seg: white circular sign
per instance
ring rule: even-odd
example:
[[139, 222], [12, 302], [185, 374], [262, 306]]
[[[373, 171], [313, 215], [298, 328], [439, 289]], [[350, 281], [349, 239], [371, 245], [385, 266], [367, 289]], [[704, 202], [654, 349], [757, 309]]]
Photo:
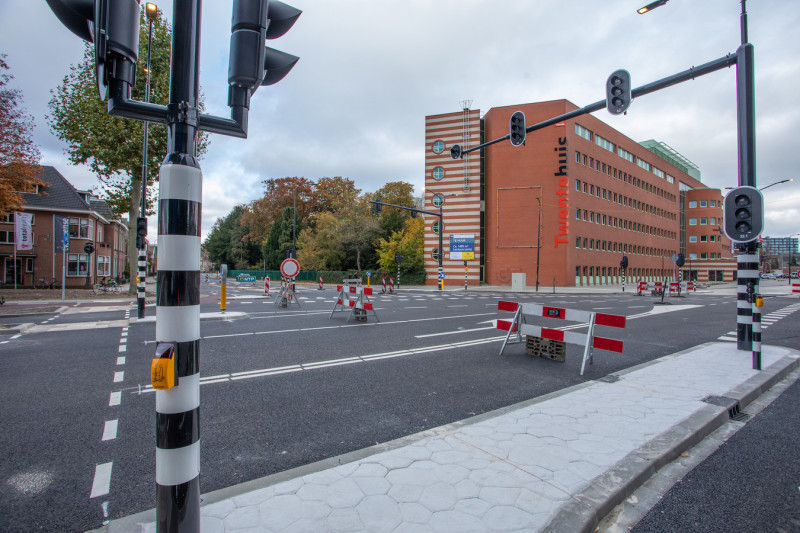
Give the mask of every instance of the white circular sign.
[[294, 278], [298, 274], [300, 270], [300, 266], [297, 260], [292, 258], [288, 258], [283, 261], [280, 266], [281, 274], [285, 277], [290, 278]]

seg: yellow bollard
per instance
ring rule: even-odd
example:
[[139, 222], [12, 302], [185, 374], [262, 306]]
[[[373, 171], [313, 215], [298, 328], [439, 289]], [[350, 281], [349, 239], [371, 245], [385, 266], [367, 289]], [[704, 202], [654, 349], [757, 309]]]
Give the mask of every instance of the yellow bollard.
[[220, 307], [221, 311], [225, 311], [226, 309], [226, 293], [227, 285], [222, 283], [221, 287], [221, 291], [220, 295], [221, 295]]

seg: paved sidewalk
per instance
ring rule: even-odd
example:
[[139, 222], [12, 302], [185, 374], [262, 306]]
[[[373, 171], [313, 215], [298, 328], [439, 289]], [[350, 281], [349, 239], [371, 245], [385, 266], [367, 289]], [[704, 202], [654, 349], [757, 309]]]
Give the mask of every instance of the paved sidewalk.
[[[219, 491], [203, 495], [202, 528], [205, 533], [223, 531], [345, 532], [352, 531], [390, 532], [435, 531], [447, 532], [526, 531], [591, 532], [599, 520], [660, 468], [729, 420], [729, 408], [738, 400], [743, 408], [798, 365], [800, 354], [785, 347], [764, 347], [762, 372], [752, 370], [751, 353], [737, 351], [731, 343], [709, 343], [628, 370], [491, 413]], [[112, 521], [102, 532], [155, 532], [155, 510]]]

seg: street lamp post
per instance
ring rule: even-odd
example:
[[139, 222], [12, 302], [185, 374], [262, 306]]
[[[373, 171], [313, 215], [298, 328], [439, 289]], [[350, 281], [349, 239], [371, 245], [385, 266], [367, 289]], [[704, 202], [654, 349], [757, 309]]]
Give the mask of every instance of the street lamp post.
[[537, 255], [536, 278], [536, 292], [540, 291], [539, 290], [539, 283], [540, 261], [541, 240], [542, 232], [542, 222], [541, 218], [542, 212], [542, 208], [541, 197], [537, 197], [538, 207], [538, 217], [537, 240]]
[[[140, 216], [143, 222], [137, 222], [138, 256], [137, 295], [137, 316], [140, 320], [145, 317], [146, 282], [146, 251], [147, 245], [146, 236], [147, 228], [146, 215], [148, 168], [148, 139], [149, 121], [145, 120], [144, 125], [143, 145], [142, 182]], [[145, 66], [146, 77], [145, 96], [145, 103], [150, 103], [151, 56], [151, 52], [153, 29], [153, 23], [159, 14], [156, 4], [148, 2], [145, 10], [149, 25], [148, 34], [147, 59]]]

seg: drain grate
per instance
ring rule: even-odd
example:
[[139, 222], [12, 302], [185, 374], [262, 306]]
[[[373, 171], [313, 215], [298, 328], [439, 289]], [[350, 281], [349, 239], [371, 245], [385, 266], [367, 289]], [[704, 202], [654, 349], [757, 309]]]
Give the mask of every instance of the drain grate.
[[741, 408], [738, 400], [733, 398], [721, 396], [710, 396], [703, 399], [702, 401], [713, 405], [717, 405], [726, 408], [731, 419], [740, 420], [735, 418], [741, 414]]
[[731, 417], [731, 420], [733, 420], [741, 422], [745, 422], [751, 418], [752, 416], [751, 414], [741, 411], [739, 413], [734, 416]]
[[595, 381], [607, 383], [614, 383], [618, 381], [619, 381], [620, 377], [616, 375], [612, 374], [610, 374], [600, 378], [596, 379]]

